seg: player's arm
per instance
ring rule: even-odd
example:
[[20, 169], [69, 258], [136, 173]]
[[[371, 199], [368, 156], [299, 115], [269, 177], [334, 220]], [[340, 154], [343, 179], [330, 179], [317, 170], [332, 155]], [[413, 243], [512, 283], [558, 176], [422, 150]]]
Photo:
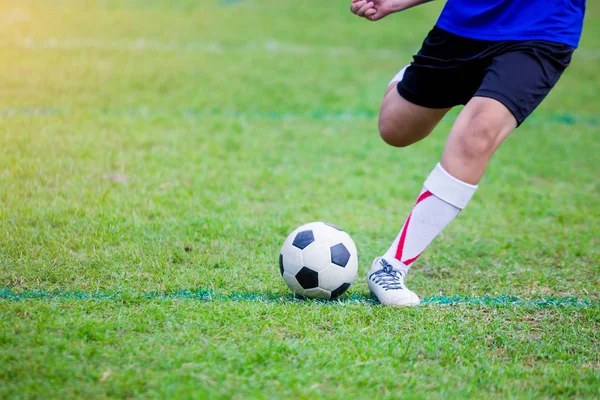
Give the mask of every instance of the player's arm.
[[434, 0], [352, 0], [351, 12], [361, 17], [363, 17], [372, 21], [376, 21], [390, 14], [408, 9], [415, 6], [432, 1]]

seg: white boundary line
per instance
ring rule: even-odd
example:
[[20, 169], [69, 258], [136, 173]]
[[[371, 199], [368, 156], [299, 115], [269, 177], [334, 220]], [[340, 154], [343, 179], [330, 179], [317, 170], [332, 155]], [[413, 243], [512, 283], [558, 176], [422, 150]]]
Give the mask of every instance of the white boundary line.
[[33, 49], [84, 50], [88, 49], [139, 52], [149, 51], [203, 53], [218, 54], [234, 52], [255, 52], [260, 51], [269, 53], [299, 55], [322, 54], [333, 57], [345, 56], [400, 60], [408, 54], [413, 54], [417, 49], [400, 48], [396, 50], [388, 49], [367, 49], [363, 50], [347, 46], [316, 46], [300, 44], [288, 43], [270, 39], [257, 42], [249, 42], [241, 44], [227, 44], [219, 42], [191, 42], [161, 41], [144, 38], [133, 40], [109, 40], [89, 38], [55, 38], [37, 39], [26, 37], [11, 41], [7, 40], [0, 41], [0, 46], [5, 47], [15, 46], [27, 49]]

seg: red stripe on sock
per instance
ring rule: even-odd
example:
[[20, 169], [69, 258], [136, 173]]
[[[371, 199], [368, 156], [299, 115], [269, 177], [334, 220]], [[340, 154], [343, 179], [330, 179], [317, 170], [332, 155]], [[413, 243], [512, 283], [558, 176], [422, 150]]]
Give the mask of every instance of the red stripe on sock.
[[419, 258], [421, 254], [419, 254], [413, 258], [403, 261], [401, 262], [407, 266], [409, 266]]
[[430, 191], [425, 191], [420, 195], [415, 204], [415, 206], [417, 205], [424, 200], [433, 195]]
[[406, 237], [407, 231], [410, 221], [412, 213], [408, 216], [407, 220], [404, 225], [399, 242], [397, 248], [395, 258], [400, 261], [401, 261], [402, 257], [403, 249]]
[[[412, 212], [408, 217], [404, 225], [399, 242], [397, 248], [395, 256], [396, 259], [402, 262], [403, 250], [406, 238], [408, 228], [412, 214]], [[431, 192], [427, 190], [420, 195], [417, 200], [413, 209], [421, 202], [433, 195]], [[403, 264], [408, 265], [417, 259], [420, 255], [420, 254], [412, 259], [408, 260]]]

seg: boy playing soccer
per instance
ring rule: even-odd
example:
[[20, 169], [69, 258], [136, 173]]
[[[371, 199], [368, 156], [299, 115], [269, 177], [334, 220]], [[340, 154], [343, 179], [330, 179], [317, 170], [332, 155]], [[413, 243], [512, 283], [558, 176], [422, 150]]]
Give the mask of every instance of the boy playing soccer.
[[[382, 256], [375, 259], [368, 274], [368, 286], [383, 305], [411, 306], [420, 304], [419, 297], [405, 286], [404, 279], [411, 265], [432, 241], [466, 206], [473, 195], [491, 157], [506, 137], [526, 119], [548, 94], [570, 62], [581, 35], [585, 10], [585, 0], [448, 0], [436, 24], [425, 39], [413, 62], [399, 72], [390, 83], [380, 108], [379, 131], [385, 143], [398, 147], [406, 147], [426, 137], [452, 107], [461, 104], [465, 105], [450, 131], [441, 160], [426, 179], [412, 211], [392, 245]], [[372, 21], [432, 0], [352, 0], [351, 12]]]

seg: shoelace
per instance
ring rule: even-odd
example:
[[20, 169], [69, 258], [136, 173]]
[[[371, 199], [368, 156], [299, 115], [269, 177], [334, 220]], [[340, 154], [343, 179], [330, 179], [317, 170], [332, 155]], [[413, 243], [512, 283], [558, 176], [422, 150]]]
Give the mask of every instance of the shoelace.
[[383, 268], [371, 274], [369, 277], [372, 281], [380, 286], [386, 290], [400, 290], [404, 289], [403, 284], [403, 275], [398, 271], [393, 269], [392, 265], [384, 260], [379, 261], [383, 266]]

